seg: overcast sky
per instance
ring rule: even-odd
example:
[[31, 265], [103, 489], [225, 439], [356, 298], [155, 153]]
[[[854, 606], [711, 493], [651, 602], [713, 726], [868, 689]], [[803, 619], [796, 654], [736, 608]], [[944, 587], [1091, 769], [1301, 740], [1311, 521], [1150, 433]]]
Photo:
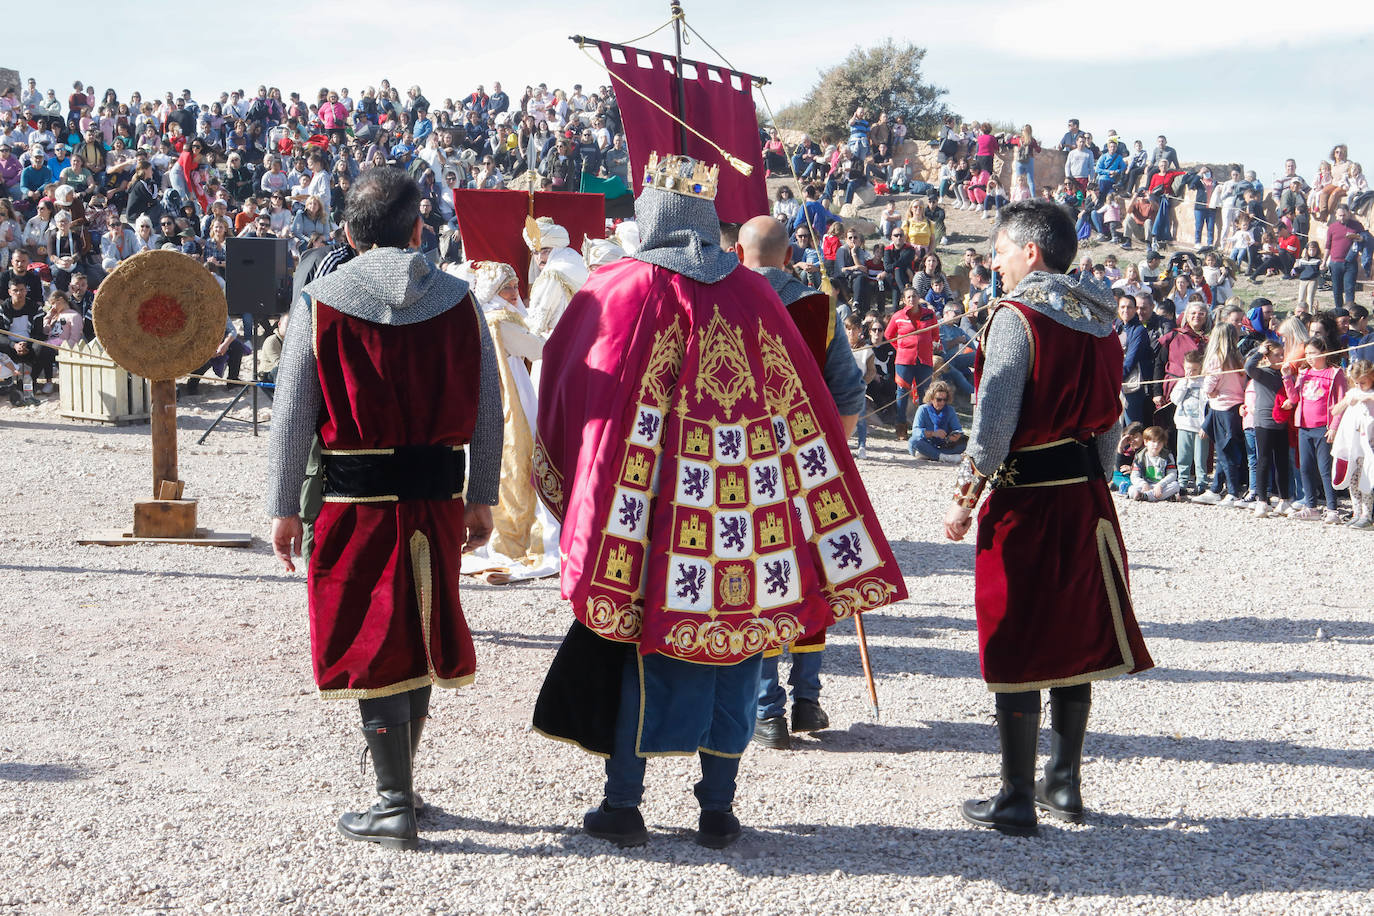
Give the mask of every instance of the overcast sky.
[[[1031, 123], [1040, 137], [1055, 142], [1072, 115], [1101, 137], [1109, 128], [1150, 145], [1155, 134], [1166, 133], [1183, 160], [1243, 160], [1264, 178], [1279, 172], [1284, 156], [1295, 155], [1305, 176], [1336, 142], [1348, 142], [1353, 159], [1374, 162], [1374, 125], [1369, 98], [1374, 79], [1374, 16], [1359, 13], [1357, 3], [1340, 16], [1275, 0], [1195, 0], [1186, 4], [1087, 4], [1054, 0], [982, 0], [938, 5], [684, 0], [688, 21], [739, 68], [771, 78], [767, 99], [776, 109], [805, 95], [822, 68], [838, 62], [856, 45], [873, 45], [887, 35], [927, 47], [926, 78], [950, 90], [946, 101], [966, 118]], [[513, 96], [528, 83], [595, 86], [609, 80], [566, 37], [576, 33], [622, 42], [648, 32], [668, 19], [668, 2], [603, 3], [581, 0], [487, 3], [447, 0], [352, 0], [291, 4], [275, 0], [236, 0], [218, 12], [189, 13], [184, 3], [145, 2], [132, 15], [111, 15], [105, 4], [70, 0], [63, 18], [88, 6], [107, 54], [88, 41], [79, 54], [65, 53], [44, 42], [13, 43], [9, 64], [65, 98], [74, 79], [147, 96], [188, 87], [203, 102], [230, 88], [253, 90], [260, 81], [311, 97], [320, 86], [358, 88], [386, 77], [401, 88], [417, 82], [434, 102], [500, 80]], [[665, 29], [642, 46], [671, 51], [671, 31]], [[704, 45], [692, 43], [685, 55], [708, 61], [716, 59]]]

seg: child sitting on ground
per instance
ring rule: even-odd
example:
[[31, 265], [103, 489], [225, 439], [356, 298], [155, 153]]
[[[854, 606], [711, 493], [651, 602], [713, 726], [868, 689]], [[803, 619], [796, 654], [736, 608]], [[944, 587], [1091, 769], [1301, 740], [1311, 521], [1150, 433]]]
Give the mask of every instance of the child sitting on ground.
[[1144, 446], [1143, 434], [1145, 427], [1141, 422], [1133, 422], [1126, 427], [1117, 449], [1117, 469], [1113, 476], [1111, 489], [1118, 495], [1125, 495], [1130, 487], [1130, 476], [1136, 455]]
[[938, 274], [931, 279], [930, 289], [923, 298], [931, 307], [936, 314], [943, 315], [946, 304], [952, 300], [945, 286], [944, 277]]
[[1167, 449], [1167, 432], [1160, 426], [1151, 426], [1142, 432], [1145, 448], [1136, 452], [1132, 466], [1130, 486], [1127, 495], [1131, 499], [1153, 502], [1174, 498], [1180, 491], [1177, 466], [1174, 457]]

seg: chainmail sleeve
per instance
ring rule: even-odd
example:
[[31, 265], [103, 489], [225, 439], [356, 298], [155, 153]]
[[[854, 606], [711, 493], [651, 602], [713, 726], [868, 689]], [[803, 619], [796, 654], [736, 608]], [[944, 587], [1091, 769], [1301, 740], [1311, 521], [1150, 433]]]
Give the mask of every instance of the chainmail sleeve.
[[988, 476], [995, 474], [1009, 452], [1012, 439], [1018, 424], [1024, 389], [1032, 367], [1033, 353], [1028, 328], [1014, 307], [1002, 307], [994, 311], [987, 333], [985, 356], [978, 391], [978, 404], [973, 422], [966, 456], [981, 475]]
[[496, 352], [487, 323], [479, 312], [477, 319], [481, 342], [479, 380], [478, 409], [473, 435], [468, 447], [468, 472], [465, 498], [467, 502], [493, 506], [498, 503], [499, 484], [504, 433], [499, 372]]
[[1096, 436], [1093, 443], [1103, 468], [1106, 480], [1110, 482], [1115, 472], [1117, 466], [1116, 461], [1117, 451], [1124, 428], [1123, 420], [1119, 417], [1112, 428], [1100, 435]]
[[306, 477], [307, 460], [316, 432], [323, 399], [313, 344], [312, 299], [301, 295], [292, 308], [279, 366], [274, 394], [268, 456], [269, 480], [267, 510], [271, 517], [286, 517], [298, 515], [300, 511], [301, 489]]

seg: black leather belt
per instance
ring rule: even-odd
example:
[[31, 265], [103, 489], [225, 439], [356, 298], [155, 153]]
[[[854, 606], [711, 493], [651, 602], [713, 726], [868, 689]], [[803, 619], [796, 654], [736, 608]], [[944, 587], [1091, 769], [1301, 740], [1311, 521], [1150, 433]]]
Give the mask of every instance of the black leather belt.
[[382, 451], [326, 451], [321, 454], [325, 480], [324, 495], [327, 501], [387, 501], [450, 500], [461, 496], [465, 481], [465, 456], [461, 448], [439, 445], [402, 446]]
[[991, 480], [992, 487], [999, 488], [1066, 485], [1106, 477], [1095, 446], [1075, 440], [1065, 440], [1051, 445], [1018, 450], [1011, 452]]

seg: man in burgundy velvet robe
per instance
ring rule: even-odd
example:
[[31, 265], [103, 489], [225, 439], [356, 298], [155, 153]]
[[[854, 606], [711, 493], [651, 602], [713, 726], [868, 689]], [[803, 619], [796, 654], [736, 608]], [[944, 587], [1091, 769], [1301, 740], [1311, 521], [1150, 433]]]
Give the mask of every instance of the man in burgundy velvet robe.
[[377, 778], [379, 801], [368, 812], [343, 814], [338, 827], [346, 837], [410, 849], [418, 843], [411, 767], [428, 710], [431, 686], [458, 687], [473, 680], [475, 652], [458, 596], [459, 556], [465, 547], [483, 544], [491, 531], [490, 506], [496, 503], [502, 438], [499, 380], [490, 338], [463, 281], [437, 270], [417, 249], [421, 228], [418, 185], [398, 169], [378, 168], [365, 173], [350, 190], [345, 229], [358, 257], [307, 285], [292, 310], [278, 375], [271, 441], [269, 499], [274, 550], [289, 571], [299, 553], [302, 528], [298, 505], [311, 442], [319, 436], [324, 474], [324, 504], [316, 521], [308, 577], [312, 661], [316, 682], [324, 698], [358, 699]]
[[[1110, 291], [1090, 279], [1065, 276], [1078, 248], [1073, 220], [1062, 207], [1036, 199], [1007, 206], [998, 219], [995, 266], [1012, 292], [990, 314], [977, 359], [978, 403], [954, 501], [944, 520], [948, 538], [960, 541], [971, 527], [971, 512], [990, 479], [993, 490], [980, 511], [975, 560], [975, 602], [982, 674], [995, 697], [1002, 756], [1002, 790], [988, 801], [964, 803], [963, 816], [972, 823], [1020, 836], [1038, 833], [1036, 809], [1075, 822], [1083, 820], [1079, 771], [1093, 680], [1142, 671], [1153, 665], [1133, 614], [1124, 544], [1107, 486], [1121, 424], [1122, 347], [1111, 328], [1115, 310]], [[1052, 739], [1045, 779], [1037, 786], [1034, 774], [1042, 688], [1050, 690]]]

